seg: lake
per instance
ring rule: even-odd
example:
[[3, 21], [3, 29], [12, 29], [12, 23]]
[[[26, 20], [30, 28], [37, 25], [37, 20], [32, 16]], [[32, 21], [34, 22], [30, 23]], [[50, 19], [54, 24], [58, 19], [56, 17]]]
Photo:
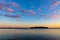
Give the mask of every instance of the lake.
[[60, 40], [60, 29], [0, 29], [0, 40]]

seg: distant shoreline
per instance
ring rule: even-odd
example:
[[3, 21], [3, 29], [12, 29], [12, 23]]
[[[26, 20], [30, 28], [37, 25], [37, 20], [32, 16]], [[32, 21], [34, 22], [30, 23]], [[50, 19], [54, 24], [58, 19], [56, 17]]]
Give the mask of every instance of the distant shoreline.
[[22, 28], [10, 27], [1, 27], [0, 29], [48, 29], [48, 27], [34, 27], [26, 28]]
[[60, 29], [60, 28], [50, 28], [41, 26], [38, 26], [34, 27], [26, 28], [22, 28], [10, 27], [0, 27], [0, 29]]

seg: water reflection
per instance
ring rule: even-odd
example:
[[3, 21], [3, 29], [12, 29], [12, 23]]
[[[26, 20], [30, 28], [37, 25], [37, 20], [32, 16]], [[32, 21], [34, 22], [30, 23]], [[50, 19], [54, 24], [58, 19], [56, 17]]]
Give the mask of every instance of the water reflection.
[[0, 29], [0, 40], [60, 40], [60, 29]]

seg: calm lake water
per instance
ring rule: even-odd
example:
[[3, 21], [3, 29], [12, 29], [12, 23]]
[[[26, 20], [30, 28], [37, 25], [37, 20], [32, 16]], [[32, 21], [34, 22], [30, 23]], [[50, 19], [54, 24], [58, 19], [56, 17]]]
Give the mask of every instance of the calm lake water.
[[0, 29], [0, 40], [60, 40], [60, 29]]

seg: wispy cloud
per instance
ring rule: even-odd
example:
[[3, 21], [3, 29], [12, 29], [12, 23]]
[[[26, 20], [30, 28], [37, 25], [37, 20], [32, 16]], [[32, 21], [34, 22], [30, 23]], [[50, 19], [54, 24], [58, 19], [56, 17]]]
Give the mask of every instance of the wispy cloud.
[[21, 16], [17, 15], [5, 14], [4, 16], [12, 18], [19, 18]]
[[59, 5], [60, 3], [60, 1], [55, 2], [52, 6], [51, 4], [51, 7], [55, 7]]
[[14, 10], [10, 8], [6, 8], [6, 11], [9, 12], [16, 12]]
[[59, 6], [60, 2], [60, 1], [58, 1], [54, 3], [50, 6], [49, 10], [50, 9], [51, 10], [58, 6]]
[[15, 7], [19, 9], [20, 9], [21, 6], [17, 3], [13, 2], [10, 3], [10, 4]]

